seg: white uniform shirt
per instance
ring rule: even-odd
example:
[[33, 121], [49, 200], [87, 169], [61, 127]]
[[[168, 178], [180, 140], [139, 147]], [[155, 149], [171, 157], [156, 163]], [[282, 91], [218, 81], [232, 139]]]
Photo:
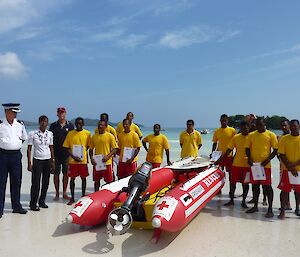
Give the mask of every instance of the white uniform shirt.
[[39, 130], [37, 130], [29, 132], [28, 141], [28, 145], [33, 145], [34, 150], [33, 152], [33, 156], [35, 159], [44, 160], [49, 159], [51, 158], [50, 145], [53, 145], [53, 134], [51, 131], [45, 130], [45, 132], [43, 132]]
[[17, 150], [21, 149], [22, 145], [22, 141], [28, 140], [27, 139], [27, 132], [26, 134], [25, 126], [19, 122], [15, 119], [14, 120], [12, 124], [9, 124], [6, 118], [5, 118], [1, 121], [3, 121], [0, 125], [0, 147], [1, 149], [10, 150]]

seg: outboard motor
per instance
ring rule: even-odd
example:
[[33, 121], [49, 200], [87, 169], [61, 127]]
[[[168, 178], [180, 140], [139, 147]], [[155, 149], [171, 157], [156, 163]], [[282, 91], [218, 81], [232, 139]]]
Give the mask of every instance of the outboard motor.
[[145, 162], [129, 180], [128, 187], [124, 187], [121, 192], [128, 192], [128, 197], [122, 206], [111, 211], [108, 217], [108, 221], [107, 226], [108, 230], [114, 235], [120, 235], [126, 233], [130, 227], [132, 223], [132, 219], [131, 210], [133, 206], [141, 195], [147, 189], [149, 184], [149, 180], [151, 176], [152, 166], [150, 162]]

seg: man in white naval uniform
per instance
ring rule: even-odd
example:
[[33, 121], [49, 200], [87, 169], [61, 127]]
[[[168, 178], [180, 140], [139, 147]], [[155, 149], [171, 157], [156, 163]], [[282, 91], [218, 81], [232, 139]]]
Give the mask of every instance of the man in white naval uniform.
[[8, 174], [9, 174], [10, 180], [11, 201], [12, 205], [13, 213], [26, 214], [28, 210], [24, 210], [20, 202], [20, 193], [22, 177], [22, 163], [21, 161], [22, 157], [21, 150], [22, 144], [27, 138], [27, 134], [23, 122], [17, 120], [16, 117], [18, 112], [20, 112], [19, 105], [21, 104], [10, 103], [6, 104], [2, 104], [5, 110], [5, 117], [0, 123], [0, 218], [2, 217], [4, 208], [6, 187]]

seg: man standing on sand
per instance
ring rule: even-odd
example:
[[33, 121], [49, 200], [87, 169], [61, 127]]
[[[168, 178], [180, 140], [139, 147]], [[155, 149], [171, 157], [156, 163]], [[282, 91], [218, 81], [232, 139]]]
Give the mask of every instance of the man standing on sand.
[[0, 121], [0, 218], [2, 218], [5, 200], [5, 196], [6, 186], [8, 174], [9, 174], [10, 179], [11, 201], [12, 205], [13, 213], [26, 214], [28, 210], [24, 210], [20, 202], [20, 192], [22, 180], [22, 161], [21, 163], [22, 156], [21, 151], [22, 143], [27, 139], [27, 135], [24, 124], [16, 119], [17, 113], [20, 112], [19, 105], [21, 104], [11, 103], [6, 104], [2, 104], [5, 110], [5, 118]]
[[107, 127], [107, 122], [101, 119], [98, 124], [98, 133], [96, 133], [92, 136], [89, 147], [89, 154], [91, 161], [93, 165], [93, 174], [94, 188], [95, 192], [99, 190], [100, 186], [100, 181], [103, 177], [106, 183], [110, 183], [114, 181], [114, 175], [112, 167], [112, 158], [117, 151], [118, 147], [115, 137], [110, 133], [106, 131]]
[[80, 176], [82, 181], [82, 197], [85, 196], [86, 186], [86, 177], [89, 175], [87, 163], [88, 163], [87, 154], [88, 149], [91, 138], [90, 132], [83, 128], [84, 124], [84, 118], [78, 117], [75, 121], [76, 130], [73, 130], [68, 133], [64, 142], [63, 145], [64, 148], [68, 149], [69, 153], [69, 160], [68, 175], [70, 178], [70, 184], [71, 198], [68, 205], [72, 205], [75, 201], [75, 178]]
[[131, 124], [128, 119], [124, 119], [123, 121], [123, 125], [124, 129], [118, 136], [119, 142], [118, 140], [119, 148], [119, 156], [120, 154], [119, 163], [118, 178], [120, 179], [131, 175], [134, 173], [137, 167], [137, 156], [139, 152], [142, 145], [137, 133], [129, 128]]
[[63, 148], [63, 143], [69, 131], [73, 130], [74, 128], [73, 124], [66, 120], [66, 111], [65, 107], [58, 107], [57, 110], [58, 121], [51, 124], [49, 129], [53, 134], [53, 140], [54, 152], [55, 162], [54, 179], [54, 183], [56, 194], [53, 200], [56, 201], [59, 199], [59, 188], [60, 182], [59, 177], [61, 171], [63, 174], [63, 199], [70, 200], [66, 192], [68, 184], [68, 177], [67, 173], [68, 169], [68, 161], [69, 153], [67, 149]]
[[[278, 153], [283, 163], [283, 169], [279, 185], [278, 187], [281, 191], [280, 197], [281, 205], [280, 213], [278, 217], [280, 219], [285, 219], [285, 208], [288, 203], [288, 196], [292, 188], [295, 192], [296, 206], [296, 215], [299, 216], [300, 191], [300, 183], [299, 179], [300, 175], [300, 143], [299, 124], [299, 120], [290, 120], [290, 126], [291, 134], [288, 134], [282, 137], [279, 143]], [[296, 182], [292, 183], [293, 177]]]
[[198, 150], [201, 148], [202, 144], [202, 138], [200, 132], [194, 129], [194, 120], [187, 120], [186, 125], [187, 126], [186, 130], [181, 132], [180, 137], [181, 156], [182, 160], [183, 158], [192, 157], [197, 157], [198, 155]]
[[233, 137], [228, 145], [228, 150], [214, 163], [217, 165], [227, 156], [235, 149], [235, 154], [232, 165], [231, 170], [230, 193], [230, 201], [224, 204], [224, 206], [229, 206], [234, 205], [234, 195], [236, 188], [236, 183], [242, 183], [243, 191], [243, 196], [242, 194], [243, 199], [241, 205], [244, 208], [248, 208], [246, 204], [246, 199], [249, 189], [248, 183], [251, 182], [246, 180], [248, 174], [250, 180], [250, 169], [245, 151], [245, 146], [248, 138], [249, 130], [248, 124], [245, 120], [240, 123], [240, 130], [241, 132]]
[[[161, 128], [160, 124], [155, 124], [153, 128], [154, 134], [151, 134], [145, 137], [142, 141], [144, 147], [147, 153], [146, 160], [146, 161], [151, 163], [152, 164], [152, 168], [156, 168], [160, 167], [163, 159], [163, 152], [165, 149], [167, 160], [167, 164], [170, 165], [172, 164], [170, 160], [169, 153], [169, 148], [170, 148], [167, 137], [159, 132]], [[147, 147], [147, 143], [149, 143], [149, 148]]]
[[251, 133], [250, 134], [246, 143], [246, 154], [248, 158], [248, 163], [251, 168], [251, 173], [250, 180], [253, 189], [254, 207], [246, 211], [246, 213], [251, 213], [258, 212], [258, 200], [260, 192], [260, 184], [265, 188], [267, 194], [268, 204], [268, 210], [265, 216], [267, 218], [272, 218], [274, 215], [272, 210], [273, 198], [273, 194], [271, 174], [271, 160], [276, 156], [278, 147], [278, 143], [276, 135], [272, 132], [266, 129], [265, 122], [263, 118], [258, 118], [256, 121], [256, 126], [257, 130]]
[[[126, 118], [130, 123], [130, 130], [131, 130], [137, 133], [137, 134], [140, 140], [142, 137], [142, 133], [139, 127], [134, 123], [133, 122], [134, 114], [132, 112], [128, 112], [126, 116]], [[119, 137], [119, 135], [120, 133], [124, 131], [123, 122], [120, 122], [117, 126], [116, 132]]]
[[[236, 133], [236, 130], [233, 128], [228, 126], [228, 124], [229, 120], [227, 115], [226, 114], [222, 114], [220, 118], [221, 127], [217, 129], [214, 133], [213, 137], [212, 156], [214, 151], [220, 151], [223, 156], [228, 149], [228, 145], [231, 140]], [[222, 168], [226, 168], [226, 170], [229, 174], [229, 181], [231, 181], [231, 169], [233, 157], [232, 156], [232, 151], [229, 155], [225, 156], [219, 164]], [[229, 195], [232, 195], [232, 192], [229, 192]], [[221, 190], [220, 190], [218, 194], [221, 194]]]

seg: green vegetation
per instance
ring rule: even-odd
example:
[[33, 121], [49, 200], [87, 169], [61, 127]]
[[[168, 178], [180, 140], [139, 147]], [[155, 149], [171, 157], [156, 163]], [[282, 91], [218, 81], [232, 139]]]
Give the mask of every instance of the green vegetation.
[[[85, 124], [85, 126], [92, 126], [97, 127], [99, 121], [98, 119], [84, 118]], [[118, 123], [113, 122], [109, 122], [110, 125], [114, 127], [118, 127], [117, 126]], [[74, 124], [75, 123], [75, 119], [73, 119], [70, 121]], [[140, 124], [136, 124], [140, 127], [144, 127], [144, 126]]]
[[[281, 121], [286, 119], [286, 117], [282, 116], [275, 115], [270, 117], [269, 116], [265, 116], [265, 119], [267, 128], [272, 129], [280, 129], [281, 125]], [[229, 126], [235, 127], [239, 127], [239, 123], [244, 120], [245, 120], [245, 115], [237, 114], [239, 115], [229, 116]]]

